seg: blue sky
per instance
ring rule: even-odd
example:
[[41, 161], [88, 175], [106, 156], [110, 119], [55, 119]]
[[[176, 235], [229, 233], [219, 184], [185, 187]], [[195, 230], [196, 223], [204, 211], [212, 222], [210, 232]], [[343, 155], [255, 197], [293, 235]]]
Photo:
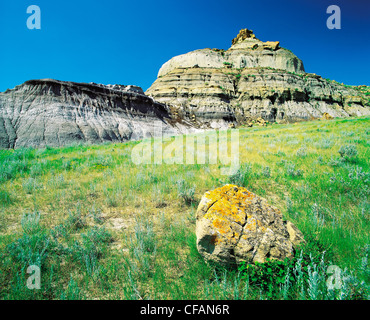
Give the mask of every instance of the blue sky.
[[[108, 0], [103, 1], [69, 0], [0, 0], [0, 92], [13, 87], [29, 79], [52, 78], [67, 81], [128, 84], [138, 85], [146, 90], [156, 78], [159, 68], [171, 57], [201, 48], [229, 48], [232, 40], [241, 28], [251, 28], [261, 41], [280, 41], [280, 45], [291, 50], [304, 62], [305, 70], [351, 85], [370, 84], [370, 0], [293, 0], [193, 1], [155, 0], [147, 1], [131, 1]], [[329, 30], [326, 26], [326, 21], [329, 16], [326, 12], [327, 6], [334, 4], [341, 8], [342, 30]], [[26, 9], [31, 5], [38, 5], [41, 10], [41, 30], [28, 30], [26, 24], [28, 16]]]

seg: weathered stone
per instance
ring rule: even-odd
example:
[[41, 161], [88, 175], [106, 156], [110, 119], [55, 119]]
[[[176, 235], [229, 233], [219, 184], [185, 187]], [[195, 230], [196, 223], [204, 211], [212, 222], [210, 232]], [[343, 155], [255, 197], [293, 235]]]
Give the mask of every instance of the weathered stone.
[[264, 43], [263, 46], [264, 49], [269, 49], [274, 51], [278, 49], [279, 47], [279, 41], [274, 42], [268, 41]]
[[276, 208], [268, 204], [266, 199], [260, 197], [244, 188], [233, 185], [224, 185], [226, 186], [205, 193], [198, 207], [196, 215], [196, 225], [197, 247], [204, 260], [222, 265], [233, 265], [244, 261], [248, 263], [265, 262], [267, 258], [281, 260], [294, 256], [295, 247], [304, 240], [301, 232], [289, 221], [284, 221], [281, 212]]
[[253, 32], [252, 30], [246, 29], [241, 29], [238, 34], [237, 37], [232, 40], [232, 45], [236, 44], [243, 41], [248, 38], [256, 39], [256, 37]]
[[260, 117], [256, 119], [256, 123], [261, 126], [265, 126], [267, 125], [267, 121], [266, 121], [262, 118]]
[[323, 114], [321, 119], [324, 120], [331, 120], [334, 118], [326, 112], [324, 113]]

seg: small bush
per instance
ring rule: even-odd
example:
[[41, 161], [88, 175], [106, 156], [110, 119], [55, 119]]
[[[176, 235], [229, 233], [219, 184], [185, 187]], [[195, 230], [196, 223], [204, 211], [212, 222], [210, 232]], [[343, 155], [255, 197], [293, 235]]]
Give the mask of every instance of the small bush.
[[91, 276], [95, 276], [99, 275], [102, 269], [99, 263], [99, 259], [103, 257], [106, 252], [107, 247], [109, 242], [111, 242], [112, 238], [111, 234], [103, 227], [93, 226], [88, 232], [81, 235], [82, 243], [76, 240], [73, 245], [70, 249], [75, 260], [79, 261], [81, 265], [85, 267], [87, 275]]
[[260, 263], [256, 262], [255, 265], [249, 264], [242, 262], [238, 268], [242, 275], [241, 278], [243, 280], [247, 280], [250, 284], [252, 286], [261, 288], [271, 299], [275, 296], [274, 289], [275, 286], [279, 287], [280, 285], [284, 283], [285, 277], [287, 273], [287, 269], [288, 261], [283, 262], [279, 261], [270, 260], [264, 263]]
[[195, 202], [195, 187], [190, 187], [187, 182], [183, 179], [181, 179], [176, 182], [177, 186], [178, 194], [178, 196], [183, 199], [185, 203], [189, 205]]
[[155, 252], [156, 248], [156, 239], [154, 231], [151, 222], [147, 220], [143, 220], [143, 218], [136, 220], [136, 224], [134, 229], [135, 233], [135, 238], [138, 249], [143, 252], [151, 253]]
[[104, 227], [100, 227], [94, 226], [81, 236], [82, 240], [82, 243], [85, 250], [93, 252], [99, 257], [101, 257], [103, 253], [105, 246], [112, 241], [112, 236], [108, 230]]
[[303, 176], [303, 171], [300, 169], [296, 169], [296, 165], [293, 163], [289, 163], [287, 162], [285, 166], [286, 174], [291, 177], [299, 177]]
[[129, 271], [128, 272], [133, 274], [136, 277], [145, 277], [149, 272], [150, 274], [152, 258], [155, 257], [157, 246], [157, 238], [155, 233], [153, 229], [153, 222], [145, 217], [140, 217], [136, 218], [136, 221], [133, 238], [132, 236], [127, 243], [128, 247], [129, 245], [130, 256], [126, 258], [126, 266]]
[[343, 145], [345, 146], [341, 146], [338, 152], [342, 158], [348, 161], [354, 160], [358, 153], [357, 149], [355, 145]]
[[324, 163], [324, 158], [322, 156], [318, 156], [318, 157], [316, 161], [317, 164], [323, 165], [325, 162]]
[[78, 205], [76, 209], [76, 212], [69, 212], [69, 214], [65, 222], [66, 229], [67, 228], [72, 230], [76, 230], [84, 228], [86, 225], [86, 217], [82, 216], [81, 209], [79, 205]]
[[117, 207], [122, 199], [123, 199], [122, 190], [118, 185], [117, 187], [116, 187], [112, 189], [108, 189], [104, 187], [103, 191], [104, 193], [105, 198], [105, 202], [108, 207]]
[[33, 234], [39, 232], [41, 227], [40, 227], [39, 223], [40, 219], [40, 213], [37, 211], [36, 211], [29, 213], [25, 213], [22, 217], [21, 222], [22, 228], [25, 234]]
[[287, 211], [288, 213], [292, 213], [293, 209], [293, 201], [288, 197], [286, 197], [286, 203]]
[[102, 224], [104, 221], [105, 220], [103, 216], [102, 217], [102, 213], [101, 209], [93, 207], [89, 210], [90, 217], [91, 216], [93, 218], [94, 222], [98, 224]]
[[314, 145], [318, 148], [324, 149], [328, 149], [332, 147], [334, 143], [333, 143], [332, 139], [324, 138], [319, 142]]
[[22, 175], [23, 173], [27, 172], [28, 168], [28, 164], [27, 160], [23, 159], [21, 160], [7, 160], [2, 164], [2, 168], [0, 174], [0, 180], [1, 182], [13, 179], [18, 175]]
[[264, 177], [269, 178], [271, 177], [271, 170], [269, 166], [266, 166], [262, 168], [262, 172], [261, 172]]
[[13, 201], [13, 197], [11, 193], [10, 193], [6, 190], [0, 189], [0, 205], [8, 205], [12, 203]]
[[39, 162], [32, 164], [32, 166], [30, 168], [30, 176], [34, 178], [35, 177], [42, 175], [44, 168], [43, 169], [43, 164], [40, 162]]
[[40, 213], [36, 211], [35, 212], [27, 213], [23, 215], [21, 222], [23, 233], [21, 237], [7, 246], [7, 251], [13, 262], [19, 263], [22, 269], [31, 265], [36, 265], [42, 268], [46, 267], [45, 261], [47, 257], [55, 252], [59, 252], [62, 247], [51, 238], [46, 230], [39, 224], [40, 218]]
[[306, 157], [307, 155], [307, 148], [305, 147], [301, 147], [301, 148], [297, 150], [296, 155], [298, 157]]
[[329, 160], [327, 164], [330, 166], [335, 167], [340, 167], [344, 166], [346, 161], [345, 158], [339, 157], [341, 158], [334, 158], [332, 155], [330, 160]]
[[20, 238], [12, 243], [7, 247], [10, 257], [12, 257], [14, 262], [20, 263], [22, 267], [27, 267], [30, 265], [36, 265], [42, 267], [50, 251], [50, 238], [46, 234], [42, 233], [30, 234], [32, 235], [25, 234]]
[[60, 296], [60, 300], [78, 300], [82, 298], [82, 294], [77, 284], [73, 279], [71, 276], [70, 283], [69, 281], [68, 286], [65, 291], [62, 292]]
[[31, 194], [36, 190], [41, 188], [41, 186], [35, 178], [30, 177], [22, 183], [23, 190], [28, 194]]
[[251, 165], [247, 164], [243, 164], [233, 176], [232, 174], [229, 178], [230, 183], [233, 184], [244, 187], [247, 187], [248, 185], [248, 181], [250, 177], [252, 172], [252, 168]]
[[[300, 299], [304, 300], [308, 299], [312, 300], [341, 299], [366, 299], [368, 292], [366, 285], [353, 275], [353, 273], [342, 269], [340, 286], [333, 289], [328, 286], [328, 267], [333, 263], [328, 261], [328, 256], [332, 253], [320, 252], [318, 247], [312, 243], [306, 243], [299, 251], [297, 250], [294, 257], [280, 261], [267, 259], [266, 263], [255, 263], [255, 265], [242, 262], [238, 267], [242, 280], [247, 281], [250, 285], [251, 289], [260, 289], [262, 299]], [[367, 264], [366, 260], [363, 264]]]

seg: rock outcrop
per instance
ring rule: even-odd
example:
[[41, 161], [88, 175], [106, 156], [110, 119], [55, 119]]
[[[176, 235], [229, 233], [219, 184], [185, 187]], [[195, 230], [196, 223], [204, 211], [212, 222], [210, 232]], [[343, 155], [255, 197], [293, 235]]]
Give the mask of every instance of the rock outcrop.
[[356, 87], [343, 85], [333, 81], [325, 79], [315, 74], [305, 72], [302, 61], [290, 51], [280, 47], [279, 42], [263, 42], [257, 39], [251, 30], [243, 29], [232, 42], [232, 46], [228, 50], [212, 49], [198, 50], [172, 58], [161, 67], [158, 74], [158, 78], [146, 92], [156, 100], [167, 104], [181, 112], [192, 117], [194, 126], [201, 128], [214, 127], [224, 127], [231, 122], [235, 125], [249, 124], [253, 120], [261, 117], [267, 121], [286, 122], [293, 122], [303, 120], [319, 119], [326, 113], [333, 117], [361, 116], [370, 114], [370, 88], [365, 86]]
[[192, 129], [191, 123], [173, 120], [170, 109], [165, 105], [156, 101], [145, 95], [141, 87], [116, 85], [104, 85], [92, 83], [77, 83], [46, 79], [42, 80], [31, 80], [10, 90], [0, 94], [0, 148], [40, 147], [49, 146], [63, 146], [78, 142], [96, 144], [108, 141], [117, 142], [140, 139], [157, 135], [171, 135], [187, 132]]
[[268, 67], [276, 69], [282, 69], [291, 72], [304, 73], [304, 69], [302, 61], [289, 50], [279, 47], [279, 42], [262, 42], [256, 38], [252, 31], [246, 29], [242, 29], [236, 38], [232, 40], [233, 45], [228, 50], [210, 49], [202, 49], [198, 50], [174, 57], [164, 64], [159, 70], [158, 77], [162, 77], [176, 69], [183, 68], [222, 68], [226, 66], [233, 69], [248, 68]]
[[304, 241], [302, 233], [289, 221], [284, 221], [281, 212], [276, 208], [269, 205], [265, 199], [260, 197], [244, 188], [233, 185], [224, 185], [226, 186], [205, 193], [198, 207], [196, 215], [196, 226], [197, 248], [206, 261], [213, 262], [224, 266], [237, 264], [243, 261], [248, 263], [265, 262], [267, 258], [281, 260], [292, 257], [296, 246]]

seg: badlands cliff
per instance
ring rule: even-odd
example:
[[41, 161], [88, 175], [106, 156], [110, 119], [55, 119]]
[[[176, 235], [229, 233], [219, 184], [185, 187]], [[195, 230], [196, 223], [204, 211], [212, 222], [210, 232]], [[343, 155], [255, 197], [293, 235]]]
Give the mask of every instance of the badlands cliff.
[[31, 80], [10, 90], [0, 94], [0, 148], [59, 146], [67, 145], [77, 142], [89, 143], [116, 142], [135, 140], [162, 134], [166, 135], [182, 133], [188, 130], [189, 125], [183, 122], [171, 123], [171, 116], [167, 106], [152, 99], [144, 94], [141, 88], [134, 86], [107, 85], [67, 82], [46, 79], [42, 80]]
[[370, 114], [369, 88], [365, 86], [356, 87], [348, 86], [325, 79], [318, 75], [305, 72], [302, 61], [290, 51], [281, 47], [279, 42], [263, 42], [257, 39], [251, 30], [243, 29], [232, 42], [232, 46], [227, 50], [213, 49], [204, 49], [177, 56], [165, 63], [159, 71], [158, 78], [146, 92], [156, 100], [170, 105], [179, 112], [189, 115], [195, 126], [216, 128], [229, 123], [236, 125], [247, 124], [254, 119], [261, 117], [267, 121], [290, 122], [320, 118], [326, 113], [333, 117], [361, 116]]

